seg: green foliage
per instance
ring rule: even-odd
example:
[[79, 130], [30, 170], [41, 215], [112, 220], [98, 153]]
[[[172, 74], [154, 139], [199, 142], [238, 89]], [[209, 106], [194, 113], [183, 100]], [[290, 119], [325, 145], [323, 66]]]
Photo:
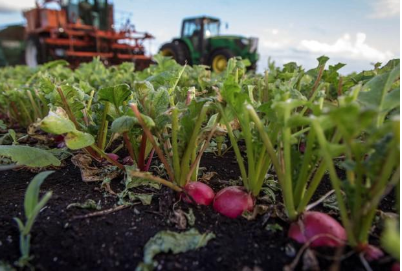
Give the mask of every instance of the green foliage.
[[118, 85], [110, 87], [100, 88], [98, 92], [97, 92], [99, 100], [100, 101], [107, 101], [111, 103], [115, 106], [116, 110], [119, 110], [120, 106], [122, 106], [124, 101], [130, 96], [131, 92], [129, 86], [126, 84], [120, 84], [122, 85]]
[[0, 120], [0, 129], [5, 130], [7, 129], [7, 127], [3, 120]]
[[400, 86], [399, 82], [400, 72], [400, 67], [399, 62], [396, 66], [389, 71], [380, 74], [374, 77], [366, 83], [364, 85], [358, 96], [357, 101], [367, 107], [371, 107], [377, 109], [380, 113], [377, 120], [378, 125], [382, 124], [387, 114], [392, 110], [399, 106], [400, 94]]
[[[330, 174], [331, 181], [336, 193], [337, 201], [343, 224], [348, 234], [349, 243], [354, 246], [367, 244], [369, 233], [378, 205], [386, 190], [399, 183], [399, 129], [393, 129], [399, 126], [399, 119], [384, 119], [384, 108], [382, 103], [373, 102], [369, 95], [357, 96], [355, 92], [351, 91], [344, 97], [340, 98], [340, 106], [328, 112], [327, 116], [334, 125], [334, 129], [339, 137], [339, 151], [335, 151], [324, 133], [325, 129], [319, 124], [318, 120], [313, 121], [314, 127], [324, 159]], [[378, 83], [378, 78], [384, 83], [383, 76], [392, 81], [386, 84], [391, 84], [398, 77], [386, 73], [374, 78], [363, 85], [363, 89], [370, 88], [371, 93], [381, 92], [385, 95], [386, 91], [383, 83]], [[345, 156], [342, 166], [346, 172], [346, 179], [342, 180], [336, 173], [333, 158], [338, 155]], [[360, 102], [362, 97], [371, 104]], [[346, 194], [345, 199], [342, 195], [342, 191]]]
[[95, 141], [92, 135], [90, 134], [79, 131], [76, 129], [74, 124], [68, 117], [65, 111], [61, 108], [57, 108], [55, 112], [51, 111], [48, 116], [43, 119], [40, 123], [41, 129], [49, 133], [59, 135], [65, 134], [64, 140], [67, 147], [73, 150], [81, 149], [92, 145]]
[[119, 133], [121, 134], [125, 132], [128, 132], [134, 128], [134, 125], [138, 123], [137, 119], [135, 117], [127, 116], [122, 116], [114, 120], [111, 126], [111, 131], [114, 133]]
[[28, 146], [16, 145], [2, 145], [0, 148], [0, 156], [8, 157], [14, 162], [18, 165], [30, 167], [39, 167], [56, 166], [60, 166], [60, 162], [50, 151], [33, 147]]
[[398, 222], [394, 219], [387, 219], [385, 225], [385, 229], [381, 237], [381, 246], [393, 257], [397, 260], [400, 261], [400, 236], [399, 227], [397, 226]]
[[[5, 124], [18, 124], [23, 128], [40, 120], [40, 127], [45, 132], [63, 136], [67, 147], [74, 150], [82, 149], [98, 160], [103, 157], [123, 171], [125, 166], [108, 158], [107, 153], [116, 153], [124, 147], [135, 164], [126, 171], [126, 189], [119, 194], [120, 203], [127, 204], [134, 200], [140, 200], [145, 204], [150, 203], [152, 195], [135, 193], [131, 188], [139, 186], [164, 184], [179, 192], [187, 182], [197, 180], [199, 162], [212, 137], [220, 145], [228, 141], [234, 150], [244, 186], [256, 197], [260, 196], [264, 181], [268, 171], [275, 173], [290, 220], [296, 220], [306, 209], [324, 175], [329, 171], [337, 202], [330, 205], [338, 209], [347, 232], [350, 245], [356, 246], [367, 243], [369, 232], [379, 200], [395, 185], [399, 183], [399, 124], [400, 68], [399, 59], [392, 60], [383, 66], [378, 62], [372, 70], [341, 76], [342, 63], [327, 66], [328, 57], [319, 57], [315, 68], [307, 70], [293, 61], [277, 68], [274, 62], [269, 62], [269, 68], [263, 75], [246, 72], [247, 63], [237, 58], [229, 61], [226, 73], [213, 74], [204, 66], [183, 67], [170, 58], [157, 55], [153, 65], [141, 72], [135, 71], [132, 62], [112, 67], [105, 67], [99, 58], [72, 71], [61, 61], [49, 63], [36, 69], [19, 66], [0, 70], [0, 114], [6, 117]], [[47, 155], [33, 156], [31, 152], [18, 152], [16, 147], [31, 148], [17, 145], [23, 139], [10, 130], [0, 138], [4, 144], [14, 144], [15, 146], [1, 146], [0, 155], [10, 157], [18, 163], [30, 163], [38, 166], [46, 164], [43, 159]], [[154, 151], [163, 165], [169, 181], [136, 171], [147, 171]], [[339, 177], [333, 159], [346, 173], [346, 177]], [[273, 198], [273, 191], [263, 189]], [[5, 130], [4, 123], [0, 122], [0, 130]], [[1, 153], [13, 151], [13, 155]], [[61, 163], [53, 159], [53, 165]]]
[[40, 211], [46, 204], [52, 196], [52, 192], [48, 192], [41, 198], [39, 198], [40, 187], [45, 179], [54, 172], [52, 171], [47, 171], [39, 173], [35, 176], [33, 180], [29, 184], [25, 194], [24, 204], [25, 220], [25, 225], [22, 220], [18, 218], [14, 218], [18, 226], [20, 233], [20, 246], [21, 256], [17, 263], [21, 267], [29, 266], [29, 261], [33, 258], [29, 255], [30, 251], [30, 241], [31, 237], [30, 233], [33, 225]]
[[266, 230], [273, 233], [279, 232], [283, 231], [282, 225], [281, 227], [280, 225], [276, 223], [274, 224], [268, 224], [265, 226], [265, 230]]

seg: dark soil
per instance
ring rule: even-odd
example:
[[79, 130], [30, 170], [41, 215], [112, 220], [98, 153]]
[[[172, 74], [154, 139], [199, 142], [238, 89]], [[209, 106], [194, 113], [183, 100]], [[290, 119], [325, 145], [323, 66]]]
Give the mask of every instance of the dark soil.
[[[53, 190], [53, 196], [39, 217], [32, 230], [31, 252], [34, 257], [32, 263], [37, 270], [133, 270], [142, 261], [144, 244], [159, 231], [166, 230], [181, 231], [169, 220], [173, 206], [171, 199], [176, 200], [172, 193], [166, 188], [156, 191], [151, 206], [136, 205], [108, 215], [82, 219], [72, 219], [76, 216], [89, 213], [94, 211], [82, 209], [66, 209], [67, 205], [76, 202], [82, 203], [88, 199], [100, 201], [103, 209], [113, 207], [117, 201], [115, 197], [105, 195], [99, 189], [99, 183], [83, 183], [78, 169], [68, 162], [66, 167], [49, 176], [42, 185], [41, 192]], [[196, 217], [195, 227], [202, 233], [211, 231], [217, 236], [207, 246], [195, 251], [174, 255], [169, 253], [156, 256], [157, 270], [282, 270], [284, 266], [292, 262], [300, 246], [286, 237], [288, 227], [286, 222], [263, 215], [249, 222], [245, 218], [229, 219], [218, 214], [210, 207], [196, 207], [180, 202], [175, 208], [186, 210], [192, 208]], [[12, 217], [23, 217], [23, 199], [26, 187], [35, 174], [27, 171], [2, 171], [0, 177], [0, 260], [12, 263], [19, 258], [18, 229]], [[222, 159], [209, 153], [204, 156], [201, 166], [218, 173], [210, 182], [215, 191], [228, 184], [230, 179], [238, 179], [239, 173], [233, 154], [229, 152]], [[328, 270], [335, 262], [329, 258], [335, 253], [330, 249], [314, 250], [322, 270]], [[340, 270], [365, 270], [360, 261], [358, 255], [354, 254], [340, 262]], [[385, 260], [371, 264], [372, 270], [389, 270], [392, 261], [387, 257]], [[276, 224], [283, 226], [283, 231], [272, 232], [265, 229], [267, 224]], [[330, 188], [329, 181], [324, 181], [317, 193], [323, 196]], [[121, 181], [115, 180], [111, 188], [117, 191], [122, 189]], [[392, 199], [385, 199], [385, 209], [389, 210], [394, 203]], [[302, 260], [297, 269], [302, 270]]]

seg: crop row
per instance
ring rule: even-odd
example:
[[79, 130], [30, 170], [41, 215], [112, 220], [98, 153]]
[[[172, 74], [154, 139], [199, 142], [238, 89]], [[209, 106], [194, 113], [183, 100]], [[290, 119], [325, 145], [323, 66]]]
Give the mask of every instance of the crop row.
[[[271, 63], [264, 75], [246, 73], [246, 63], [239, 59], [230, 59], [226, 72], [214, 75], [204, 66], [181, 66], [169, 58], [156, 56], [156, 64], [141, 72], [135, 72], [133, 65], [129, 63], [107, 68], [97, 59], [71, 71], [63, 61], [52, 62], [33, 70], [23, 66], [0, 69], [0, 114], [8, 126], [18, 131], [27, 128], [29, 136], [37, 141], [36, 147], [21, 146], [12, 129], [0, 140], [13, 144], [0, 146], [0, 156], [9, 157], [13, 164], [40, 167], [58, 165], [60, 161], [49, 152], [45, 156], [46, 147], [55, 144], [84, 154], [98, 164], [105, 163], [117, 173], [124, 174], [126, 183], [147, 181], [165, 185], [174, 190], [187, 202], [205, 205], [213, 204], [215, 210], [234, 219], [245, 212], [253, 212], [269, 172], [273, 174], [279, 185], [287, 218], [290, 224], [289, 236], [302, 243], [307, 242], [314, 246], [338, 246], [346, 243], [370, 258], [377, 258], [382, 252], [368, 244], [370, 231], [380, 201], [395, 186], [399, 186], [399, 71], [399, 60], [393, 60], [383, 66], [377, 65], [373, 70], [342, 76], [337, 72], [344, 64], [326, 67], [328, 58], [320, 57], [316, 68], [307, 71], [295, 63], [289, 63], [280, 68]], [[200, 161], [205, 151], [213, 147], [219, 156], [225, 154], [224, 145], [234, 150], [243, 186], [227, 187], [215, 194], [209, 186], [197, 180]], [[328, 173], [337, 202], [342, 226], [329, 215], [311, 211], [311, 201], [320, 183]], [[157, 157], [164, 172], [158, 176], [148, 173], [152, 157]], [[125, 153], [127, 157], [120, 157], [115, 153]]]

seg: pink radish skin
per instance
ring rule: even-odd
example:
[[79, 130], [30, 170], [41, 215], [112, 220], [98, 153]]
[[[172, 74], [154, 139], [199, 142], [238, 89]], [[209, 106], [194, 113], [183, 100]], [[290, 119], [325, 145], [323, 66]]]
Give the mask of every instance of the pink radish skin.
[[363, 252], [365, 259], [370, 262], [382, 258], [384, 255], [383, 251], [380, 249], [374, 246], [367, 244], [365, 245], [360, 246], [359, 250]]
[[[309, 245], [312, 247], [326, 246], [330, 247], [334, 247], [343, 246], [345, 243], [347, 238], [345, 229], [334, 219], [330, 216], [326, 214], [318, 212], [311, 211], [309, 212], [305, 212], [299, 221], [292, 223], [289, 229], [288, 233], [288, 237], [289, 237], [300, 243], [305, 243], [307, 242], [316, 236], [325, 234], [335, 237], [333, 238], [328, 237], [324, 236], [322, 237], [318, 237]], [[304, 231], [300, 228], [304, 226]]]
[[400, 271], [400, 264], [401, 263], [397, 262], [393, 264], [391, 268], [391, 271]]
[[230, 186], [232, 187], [227, 187], [219, 191], [216, 196], [213, 205], [214, 209], [219, 213], [230, 218], [236, 218], [241, 215], [245, 211], [252, 211], [254, 207], [254, 200], [252, 196], [242, 187], [238, 186]]
[[107, 153], [108, 157], [114, 160], [115, 161], [117, 161], [119, 158], [120, 157], [116, 154], [112, 153]]
[[[201, 182], [190, 182], [182, 188], [185, 190], [193, 199], [197, 204], [198, 205], [210, 205], [214, 199], [215, 195], [214, 191], [207, 185]], [[184, 194], [183, 199], [183, 200], [188, 203], [192, 203], [194, 202], [185, 195]]]

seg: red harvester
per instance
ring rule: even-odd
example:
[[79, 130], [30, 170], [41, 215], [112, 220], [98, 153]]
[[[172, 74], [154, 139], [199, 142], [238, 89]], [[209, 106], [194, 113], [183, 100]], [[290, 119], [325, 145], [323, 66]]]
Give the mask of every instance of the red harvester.
[[[151, 61], [151, 57], [145, 55], [145, 51], [144, 44], [145, 40], [154, 38], [153, 36], [145, 32], [137, 32], [133, 25], [126, 24], [121, 30], [115, 30], [114, 23], [113, 8], [113, 4], [108, 3], [108, 0], [61, 0], [57, 1], [45, 1], [42, 7], [37, 3], [36, 8], [23, 12], [27, 21], [26, 32], [27, 37], [25, 55], [26, 64], [30, 66], [35, 66], [51, 60], [64, 59], [68, 61], [72, 67], [76, 67], [82, 62], [91, 61], [93, 57], [100, 57], [105, 63], [110, 65], [117, 64], [127, 61], [133, 61], [136, 65], [136, 69], [142, 69], [148, 67]], [[57, 4], [55, 9], [47, 8], [50, 3]]]

